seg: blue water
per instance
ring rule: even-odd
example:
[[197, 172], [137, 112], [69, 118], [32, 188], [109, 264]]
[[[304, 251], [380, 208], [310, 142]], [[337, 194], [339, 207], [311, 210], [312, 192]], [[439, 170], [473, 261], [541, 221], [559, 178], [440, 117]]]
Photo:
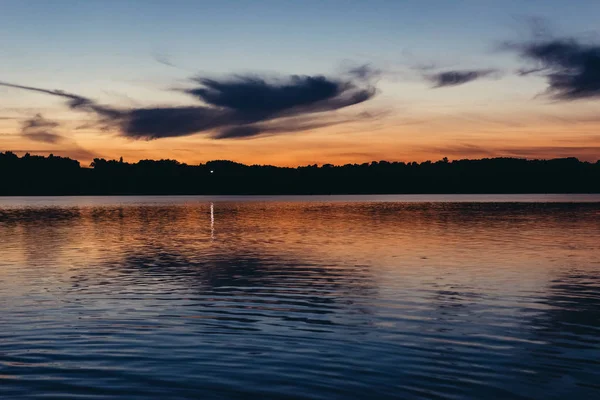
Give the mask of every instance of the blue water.
[[204, 398], [259, 399], [525, 399], [600, 398], [600, 195], [492, 196], [462, 196], [193, 197], [0, 198], [0, 399], [187, 399]]

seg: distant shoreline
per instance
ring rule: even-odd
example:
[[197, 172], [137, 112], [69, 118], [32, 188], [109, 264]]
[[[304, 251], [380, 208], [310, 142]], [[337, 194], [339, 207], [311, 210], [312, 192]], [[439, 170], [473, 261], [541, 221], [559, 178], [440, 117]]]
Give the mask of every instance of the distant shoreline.
[[89, 200], [91, 204], [137, 204], [141, 203], [154, 204], [186, 204], [190, 202], [219, 203], [236, 202], [299, 202], [332, 203], [341, 202], [346, 203], [359, 202], [404, 203], [408, 204], [417, 203], [460, 203], [483, 204], [495, 203], [502, 204], [533, 204], [537, 203], [558, 204], [600, 204], [600, 193], [571, 193], [563, 194], [559, 193], [543, 194], [528, 193], [530, 194], [382, 194], [348, 195], [341, 194], [329, 195], [91, 195], [21, 196], [0, 196], [0, 208], [10, 205], [17, 205], [22, 206], [42, 202], [68, 204], [71, 199], [75, 203], [81, 204]]
[[331, 164], [302, 166], [294, 168], [263, 165], [247, 165], [222, 160], [196, 165], [183, 164], [173, 160], [145, 160], [135, 163], [113, 160], [95, 159], [90, 168], [82, 168], [77, 160], [52, 156], [47, 157], [27, 155], [20, 157], [10, 152], [0, 153], [0, 196], [162, 196], [223, 195], [237, 196], [342, 195], [446, 195], [471, 194], [493, 195], [508, 194], [600, 194], [600, 162], [582, 162], [575, 158], [544, 160], [531, 160], [512, 158], [497, 158], [470, 160], [411, 162], [389, 162], [385, 161], [337, 166]]

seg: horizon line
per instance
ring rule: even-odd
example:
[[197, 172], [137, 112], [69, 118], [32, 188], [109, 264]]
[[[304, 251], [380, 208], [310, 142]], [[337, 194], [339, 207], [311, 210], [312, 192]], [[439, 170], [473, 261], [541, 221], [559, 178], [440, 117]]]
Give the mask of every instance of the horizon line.
[[318, 167], [329, 166], [333, 167], [358, 166], [377, 164], [381, 163], [396, 164], [415, 164], [419, 165], [423, 164], [450, 163], [462, 161], [504, 160], [541, 161], [575, 160], [580, 163], [595, 164], [600, 163], [600, 157], [594, 161], [589, 161], [581, 160], [577, 157], [573, 156], [550, 158], [535, 158], [504, 156], [475, 158], [460, 158], [452, 159], [445, 157], [437, 160], [413, 161], [406, 161], [372, 160], [368, 162], [357, 163], [357, 162], [341, 164], [323, 163], [317, 163], [293, 166], [281, 166], [270, 164], [249, 164], [227, 159], [215, 159], [193, 164], [182, 162], [172, 158], [150, 159], [140, 159], [135, 162], [131, 162], [125, 161], [122, 157], [119, 159], [111, 159], [100, 157], [95, 157], [89, 165], [82, 165], [82, 162], [75, 158], [55, 155], [51, 153], [47, 156], [35, 154], [27, 152], [20, 157], [15, 153], [23, 153], [23, 150], [6, 150], [0, 152], [0, 156], [11, 153], [21, 159], [28, 155], [31, 157], [52, 158], [51, 157], [71, 160], [79, 163], [81, 168], [93, 168], [92, 163], [96, 160], [103, 160], [107, 162], [113, 162], [134, 165], [144, 161], [158, 162], [163, 161], [175, 162], [183, 166], [201, 166], [216, 162], [226, 162], [248, 167], [258, 166], [263, 167], [286, 168]]

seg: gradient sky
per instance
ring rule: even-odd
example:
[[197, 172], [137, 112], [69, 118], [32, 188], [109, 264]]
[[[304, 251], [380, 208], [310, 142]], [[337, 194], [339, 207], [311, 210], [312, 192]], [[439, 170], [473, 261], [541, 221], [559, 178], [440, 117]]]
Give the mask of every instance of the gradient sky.
[[[0, 0], [0, 81], [29, 87], [64, 91], [121, 109], [199, 105], [198, 101], [179, 90], [199, 86], [190, 79], [198, 75], [227, 80], [231, 74], [323, 75], [331, 79], [347, 79], [343, 73], [354, 66], [367, 65], [382, 72], [367, 85], [376, 87], [376, 95], [367, 101], [317, 116], [346, 122], [246, 138], [214, 139], [209, 132], [150, 140], [137, 140], [122, 134], [117, 127], [102, 127], [91, 114], [67, 107], [64, 98], [0, 85], [0, 150], [70, 156], [88, 164], [93, 157], [116, 158], [123, 156], [127, 162], [148, 158], [174, 158], [191, 164], [216, 159], [283, 165], [360, 162], [385, 159], [409, 161], [507, 156], [542, 158], [571, 156], [594, 161], [600, 158], [600, 93], [593, 92], [583, 98], [564, 100], [547, 96], [548, 75], [532, 74], [521, 76], [515, 71], [530, 66], [513, 51], [500, 50], [503, 43], [532, 41], [532, 21], [546, 28], [554, 38], [572, 38], [592, 46], [599, 46], [598, 21], [600, 2], [596, 0], [509, 0], [414, 0], [328, 1], [72, 0]], [[428, 77], [445, 72], [490, 71], [494, 72], [463, 84], [434, 88]], [[39, 113], [46, 123], [32, 128], [62, 136], [58, 142], [43, 141], [24, 127]]]

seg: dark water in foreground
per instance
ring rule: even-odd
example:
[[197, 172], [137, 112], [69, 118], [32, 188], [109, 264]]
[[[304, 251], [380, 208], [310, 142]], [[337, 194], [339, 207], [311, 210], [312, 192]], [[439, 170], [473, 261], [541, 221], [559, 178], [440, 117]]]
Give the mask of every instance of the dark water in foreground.
[[0, 398], [89, 399], [293, 398], [330, 399], [523, 399], [600, 398], [600, 196], [370, 196], [309, 198], [150, 198], [0, 198]]

